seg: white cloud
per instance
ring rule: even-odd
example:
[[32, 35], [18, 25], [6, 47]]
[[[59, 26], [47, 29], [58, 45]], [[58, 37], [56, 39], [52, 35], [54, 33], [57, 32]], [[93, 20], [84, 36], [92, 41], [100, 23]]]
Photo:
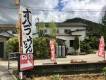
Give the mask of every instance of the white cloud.
[[[63, 21], [70, 18], [79, 17], [90, 20], [96, 22], [100, 22], [101, 18], [102, 18], [101, 13], [104, 13], [101, 11], [102, 9], [106, 4], [106, 0], [62, 0], [62, 3], [67, 3], [63, 6], [65, 7], [61, 10], [64, 12], [61, 12], [57, 11], [57, 9], [54, 11], [49, 11], [39, 12], [41, 13], [37, 15], [40, 19], [42, 21], [50, 21], [54, 19], [54, 21], [59, 22]], [[44, 9], [51, 9], [55, 8], [57, 6], [58, 2], [57, 1], [59, 0], [43, 0], [45, 1], [41, 2], [41, 4], [44, 3], [43, 6], [46, 8]], [[42, 9], [43, 9], [45, 8], [41, 8]]]
[[8, 20], [6, 19], [5, 19], [1, 16], [0, 17], [0, 21], [1, 19], [3, 23], [4, 22]]
[[[63, 5], [61, 12], [59, 10], [55, 9], [58, 5], [58, 0], [21, 0], [21, 4], [27, 7], [30, 7], [34, 16], [33, 17], [34, 22], [33, 20], [34, 23], [35, 19], [35, 18], [39, 17], [40, 19], [40, 21], [45, 21], [45, 22], [53, 20], [57, 22], [61, 22], [67, 19], [70, 19], [75, 17], [79, 17], [93, 21], [98, 22], [100, 21], [102, 16], [100, 16], [104, 14], [103, 13], [101, 10], [102, 10], [105, 5], [106, 7], [106, 0], [61, 0]], [[0, 22], [12, 23], [16, 21], [14, 20], [17, 20], [18, 16], [17, 16], [18, 14], [16, 10], [8, 9], [8, 10], [4, 8], [4, 10], [1, 6], [1, 5], [3, 6], [12, 7], [12, 9], [15, 5], [13, 1], [14, 0], [0, 0]], [[51, 11], [39, 11], [41, 10], [49, 10]], [[53, 11], [50, 10], [54, 9]]]
[[[70, 0], [72, 1], [68, 0], [67, 0], [68, 2], [68, 3], [64, 8], [64, 10], [69, 11], [74, 11], [74, 14], [70, 14], [75, 17], [79, 17], [87, 19], [92, 21], [99, 22], [102, 16], [101, 15], [102, 10], [101, 12], [102, 8], [106, 5], [106, 0]], [[72, 16], [69, 17], [69, 15], [67, 15], [67, 18], [72, 18], [70, 17]]]

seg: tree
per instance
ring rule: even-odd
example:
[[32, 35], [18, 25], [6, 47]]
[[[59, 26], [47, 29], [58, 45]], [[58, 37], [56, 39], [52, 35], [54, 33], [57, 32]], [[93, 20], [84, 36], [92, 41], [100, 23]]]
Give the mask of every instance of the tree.
[[106, 12], [105, 10], [104, 16], [102, 18], [102, 23], [105, 27], [106, 25]]
[[46, 26], [45, 28], [45, 23], [41, 22], [42, 23], [38, 23], [37, 28], [38, 32], [38, 36], [41, 37], [43, 37], [45, 34]]
[[102, 16], [102, 21], [103, 27], [102, 25], [101, 35], [104, 36], [105, 41], [106, 43], [106, 10], [105, 13], [103, 17]]
[[14, 52], [18, 52], [19, 50], [19, 46], [18, 37], [14, 37], [10, 38], [6, 43], [7, 43], [6, 49], [7, 53]]
[[78, 36], [76, 36], [74, 41], [73, 46], [75, 50], [76, 53], [79, 53], [77, 51], [79, 48], [79, 40]]
[[96, 36], [92, 36], [88, 38], [87, 38], [82, 41], [81, 41], [80, 45], [81, 49], [81, 52], [86, 52], [88, 54], [93, 52], [93, 51], [98, 49], [98, 46], [99, 40]]
[[57, 31], [57, 27], [55, 23], [53, 21], [48, 24], [48, 25], [50, 29], [50, 35], [52, 38], [56, 38]]
[[[33, 41], [33, 49], [34, 53], [33, 51], [34, 55], [34, 58], [48, 58], [49, 54], [49, 44], [48, 46], [49, 41], [48, 38], [44, 37], [36, 37], [38, 38], [34, 38]], [[6, 49], [7, 53], [15, 52], [19, 52], [19, 46], [18, 37], [14, 37], [10, 38], [7, 42], [7, 44]]]
[[33, 44], [34, 54], [34, 58], [48, 58], [49, 54], [49, 42], [48, 38], [44, 37], [38, 37], [33, 39]]
[[[55, 23], [53, 22], [52, 22], [48, 24], [42, 23], [43, 22], [39, 23], [38, 22], [37, 27], [39, 37], [35, 39], [34, 40], [33, 44], [34, 42], [34, 50], [35, 54], [34, 52], [35, 57], [42, 58], [47, 58], [49, 55], [49, 41], [52, 37], [52, 39], [56, 39], [57, 28]], [[46, 37], [45, 32], [45, 30], [48, 28], [50, 31], [50, 35], [49, 33], [50, 38]]]

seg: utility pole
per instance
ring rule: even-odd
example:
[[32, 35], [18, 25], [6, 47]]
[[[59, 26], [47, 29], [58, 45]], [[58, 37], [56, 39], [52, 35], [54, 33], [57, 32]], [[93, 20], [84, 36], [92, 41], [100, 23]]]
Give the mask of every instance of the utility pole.
[[18, 57], [18, 65], [19, 77], [21, 80], [23, 79], [23, 74], [21, 70], [20, 72], [20, 54], [22, 54], [22, 36], [21, 32], [22, 34], [21, 25], [21, 19], [20, 15], [21, 17], [20, 10], [20, 0], [14, 0], [17, 2], [15, 2], [17, 9], [19, 13], [17, 14], [19, 14], [17, 23], [16, 28], [19, 30], [17, 34], [18, 34], [19, 40], [19, 51], [20, 53]]
[[16, 6], [19, 6], [20, 4], [20, 0], [16, 0], [15, 2]]

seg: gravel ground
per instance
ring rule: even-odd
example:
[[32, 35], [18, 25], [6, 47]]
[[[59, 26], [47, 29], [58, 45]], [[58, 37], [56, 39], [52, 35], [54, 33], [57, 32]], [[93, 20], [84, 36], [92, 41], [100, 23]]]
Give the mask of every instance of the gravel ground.
[[105, 77], [102, 75], [95, 75], [91, 74], [93, 75], [89, 74], [91, 75], [61, 75], [49, 76], [43, 77], [45, 76], [41, 77], [35, 77], [31, 80], [105, 80]]

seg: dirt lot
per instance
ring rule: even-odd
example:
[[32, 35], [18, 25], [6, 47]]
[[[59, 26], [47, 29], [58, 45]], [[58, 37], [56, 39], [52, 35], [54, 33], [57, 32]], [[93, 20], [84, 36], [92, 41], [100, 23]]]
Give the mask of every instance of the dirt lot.
[[72, 75], [74, 76], [70, 75], [55, 75], [43, 77], [35, 77], [31, 80], [105, 80], [105, 77], [102, 75], [97, 75], [91, 74], [93, 75], [89, 74], [91, 75]]

